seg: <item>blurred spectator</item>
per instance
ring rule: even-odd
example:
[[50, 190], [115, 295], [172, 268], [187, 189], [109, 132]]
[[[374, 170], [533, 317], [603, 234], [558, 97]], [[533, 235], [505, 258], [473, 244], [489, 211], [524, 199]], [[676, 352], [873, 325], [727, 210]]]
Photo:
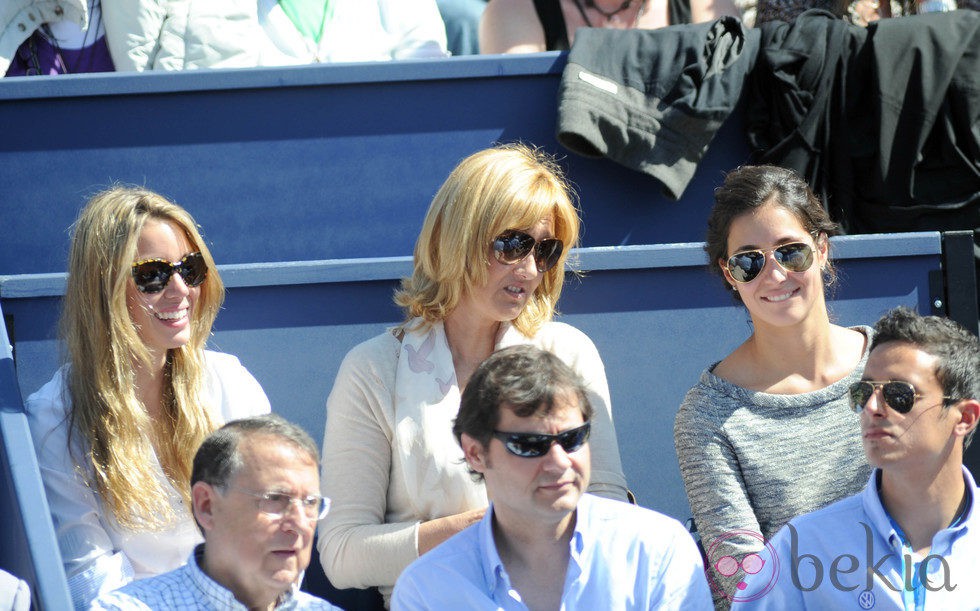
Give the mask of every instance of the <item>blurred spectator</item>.
[[292, 65], [322, 62], [341, 62], [443, 57], [447, 54], [445, 29], [434, 0], [244, 0], [103, 0], [108, 44], [116, 66], [120, 71], [167, 70], [206, 68]]
[[739, 16], [733, 0], [494, 0], [488, 5], [480, 24], [480, 49], [482, 53], [527, 53], [569, 49], [574, 40], [574, 32], [581, 27], [597, 27], [621, 29], [652, 29], [678, 24], [707, 22], [725, 15]]
[[454, 56], [465, 55], [479, 54], [478, 36], [479, 22], [487, 4], [487, 0], [436, 0], [440, 14], [445, 24], [449, 52]]
[[772, 21], [792, 22], [803, 12], [809, 9], [823, 9], [856, 25], [865, 26], [882, 18], [904, 16], [929, 12], [940, 12], [961, 9], [980, 10], [980, 0], [890, 0], [785, 0], [758, 0], [757, 4], [756, 25]]
[[114, 66], [107, 47], [99, 0], [4, 0], [0, 9], [0, 72], [8, 76], [41, 75], [114, 71]]

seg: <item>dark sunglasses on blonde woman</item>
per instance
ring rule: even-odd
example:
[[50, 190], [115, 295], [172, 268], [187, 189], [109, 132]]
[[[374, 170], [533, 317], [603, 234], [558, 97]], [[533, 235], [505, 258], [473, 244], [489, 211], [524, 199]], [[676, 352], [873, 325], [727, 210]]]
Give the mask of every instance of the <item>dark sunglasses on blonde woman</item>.
[[740, 283], [748, 283], [756, 279], [765, 268], [767, 260], [766, 254], [772, 253], [775, 260], [784, 270], [791, 272], [802, 272], [808, 270], [813, 262], [813, 249], [807, 243], [795, 242], [781, 245], [769, 250], [758, 249], [742, 251], [734, 254], [727, 260], [727, 268], [734, 280]]
[[503, 232], [493, 240], [492, 247], [496, 259], [501, 263], [509, 265], [517, 263], [525, 259], [532, 251], [536, 267], [539, 272], [543, 273], [551, 269], [560, 259], [563, 249], [563, 244], [561, 240], [554, 238], [547, 238], [537, 242], [534, 237], [525, 232], [511, 229]]
[[171, 262], [164, 259], [148, 259], [138, 261], [132, 264], [132, 273], [137, 289], [141, 292], [149, 294], [157, 293], [165, 289], [174, 273], [178, 273], [188, 287], [197, 287], [203, 283], [207, 275], [207, 265], [201, 253], [195, 252], [185, 255], [179, 262]]

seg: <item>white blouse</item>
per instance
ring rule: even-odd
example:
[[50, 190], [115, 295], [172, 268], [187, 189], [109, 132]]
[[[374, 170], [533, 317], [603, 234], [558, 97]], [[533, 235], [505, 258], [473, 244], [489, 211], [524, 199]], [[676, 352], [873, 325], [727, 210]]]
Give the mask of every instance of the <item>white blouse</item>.
[[[165, 530], [135, 531], [121, 527], [80, 473], [89, 471], [89, 465], [77, 466], [68, 450], [68, 412], [64, 388], [65, 366], [49, 382], [27, 399], [25, 407], [53, 524], [73, 601], [78, 608], [87, 608], [90, 601], [100, 593], [114, 589], [130, 581], [169, 571], [183, 564], [202, 538], [189, 512], [184, 508], [181, 493], [169, 483], [158, 461], [151, 465], [155, 475], [168, 491], [170, 505], [176, 515], [188, 516]], [[258, 382], [233, 355], [205, 351], [206, 374], [202, 402], [218, 423], [270, 412], [270, 403]], [[74, 455], [81, 455], [79, 441], [73, 440]]]

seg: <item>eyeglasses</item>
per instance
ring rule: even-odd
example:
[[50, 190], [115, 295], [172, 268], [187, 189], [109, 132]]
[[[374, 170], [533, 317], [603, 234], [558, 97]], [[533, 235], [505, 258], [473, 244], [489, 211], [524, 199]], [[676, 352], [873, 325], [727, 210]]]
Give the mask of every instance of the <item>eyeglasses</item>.
[[588, 440], [590, 433], [590, 423], [587, 422], [581, 426], [555, 434], [527, 433], [517, 433], [494, 431], [493, 436], [503, 442], [504, 446], [510, 453], [520, 457], [531, 458], [539, 457], [547, 454], [554, 443], [558, 443], [566, 453], [571, 453], [580, 449]]
[[727, 268], [735, 281], [742, 283], [749, 283], [758, 277], [765, 267], [767, 254], [772, 253], [775, 260], [785, 271], [796, 272], [803, 272], [810, 268], [813, 262], [813, 249], [807, 243], [796, 242], [781, 245], [772, 249], [765, 249], [749, 250], [736, 253], [727, 260]]
[[330, 505], [330, 499], [317, 495], [312, 495], [300, 498], [279, 492], [269, 492], [259, 493], [244, 489], [229, 487], [229, 488], [258, 499], [258, 507], [261, 512], [277, 519], [282, 518], [292, 504], [296, 504], [301, 510], [303, 515], [310, 520], [319, 520], [324, 518], [328, 513]]
[[717, 572], [726, 577], [734, 575], [740, 567], [746, 574], [755, 575], [764, 567], [765, 561], [761, 556], [755, 553], [749, 553], [740, 562], [733, 557], [728, 555], [722, 557], [713, 565]]
[[511, 229], [503, 232], [493, 240], [492, 247], [496, 259], [501, 263], [509, 265], [517, 263], [525, 259], [532, 251], [536, 267], [539, 272], [544, 273], [556, 265], [560, 258], [563, 250], [563, 242], [556, 238], [547, 238], [537, 242], [534, 237], [523, 231]]
[[[862, 380], [849, 386], [849, 398], [851, 407], [855, 412], [860, 413], [878, 388], [882, 388], [882, 395], [886, 404], [895, 411], [901, 414], [906, 414], [910, 412], [916, 400], [925, 396], [917, 393], [915, 388], [911, 383], [903, 381], [872, 381]], [[945, 401], [953, 397], [942, 396]]]
[[164, 259], [147, 259], [138, 261], [132, 264], [132, 273], [137, 289], [141, 292], [151, 294], [160, 292], [166, 287], [174, 273], [178, 273], [188, 287], [196, 287], [202, 284], [206, 278], [208, 270], [203, 255], [199, 252], [194, 252], [186, 255], [178, 262], [173, 263]]

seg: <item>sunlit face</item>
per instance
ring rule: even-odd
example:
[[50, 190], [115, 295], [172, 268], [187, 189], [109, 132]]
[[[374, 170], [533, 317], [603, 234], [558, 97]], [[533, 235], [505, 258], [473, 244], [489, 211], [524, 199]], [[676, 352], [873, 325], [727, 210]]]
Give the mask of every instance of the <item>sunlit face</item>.
[[[567, 518], [575, 509], [589, 482], [591, 460], [589, 443], [570, 453], [566, 453], [558, 443], [553, 444], [547, 454], [534, 458], [524, 458], [510, 453], [499, 439], [493, 437], [486, 447], [464, 433], [462, 437], [464, 453], [470, 466], [484, 476], [488, 496], [494, 504], [495, 511], [523, 519], [554, 523]], [[500, 407], [499, 431], [556, 434], [581, 426], [584, 422], [577, 395], [570, 392], [556, 398], [554, 409], [546, 416], [519, 417], [507, 406]]]
[[[544, 276], [536, 267], [532, 254], [521, 261], [510, 265], [499, 262], [490, 250], [490, 244], [486, 244], [489, 265], [487, 283], [483, 286], [470, 288], [465, 292], [453, 313], [472, 319], [477, 323], [495, 323], [515, 320], [539, 286]], [[512, 227], [525, 231], [537, 240], [554, 237], [554, 228], [553, 217], [549, 215], [528, 228]]]
[[955, 408], [943, 409], [943, 389], [935, 374], [938, 357], [929, 354], [909, 343], [893, 341], [876, 346], [870, 355], [862, 378], [866, 380], [883, 381], [891, 380], [910, 382], [919, 396], [908, 414], [900, 414], [885, 404], [880, 389], [870, 398], [861, 413], [863, 443], [869, 462], [874, 466], [886, 468], [907, 465], [926, 467], [931, 464], [942, 464], [954, 442], [953, 428], [959, 420], [959, 412]]
[[[134, 324], [140, 337], [151, 353], [162, 359], [168, 350], [181, 347], [191, 340], [191, 321], [195, 305], [200, 293], [200, 287], [188, 287], [178, 273], [174, 274], [164, 289], [157, 293], [141, 293], [130, 278], [127, 286], [127, 305], [130, 317]], [[149, 259], [163, 259], [176, 263], [189, 253], [197, 251], [181, 227], [177, 223], [167, 220], [150, 219], [145, 223], [138, 240], [136, 257], [133, 262]]]
[[295, 446], [269, 435], [251, 435], [240, 441], [239, 449], [244, 466], [232, 478], [227, 491], [217, 490], [202, 482], [195, 483], [194, 494], [195, 513], [206, 533], [205, 563], [208, 574], [235, 594], [236, 598], [250, 608], [269, 604], [294, 583], [309, 564], [316, 521], [308, 518], [296, 504], [291, 504], [286, 513], [277, 518], [261, 512], [256, 498], [238, 490], [242, 489], [259, 493], [280, 492], [299, 498], [320, 494], [318, 465], [304, 452]]
[[[828, 251], [826, 236], [816, 241], [804, 228], [796, 217], [783, 206], [767, 204], [736, 217], [729, 229], [726, 259], [718, 262], [728, 282], [738, 291], [756, 326], [764, 325], [785, 326], [801, 323], [817, 308], [824, 308], [824, 291], [821, 271], [827, 261]], [[754, 249], [768, 250], [791, 242], [803, 242], [814, 248], [813, 262], [809, 269], [799, 272], [788, 272], [776, 262], [773, 253], [766, 254], [766, 265], [758, 277], [747, 283], [738, 283], [731, 276], [726, 265], [727, 258], [736, 253]]]

